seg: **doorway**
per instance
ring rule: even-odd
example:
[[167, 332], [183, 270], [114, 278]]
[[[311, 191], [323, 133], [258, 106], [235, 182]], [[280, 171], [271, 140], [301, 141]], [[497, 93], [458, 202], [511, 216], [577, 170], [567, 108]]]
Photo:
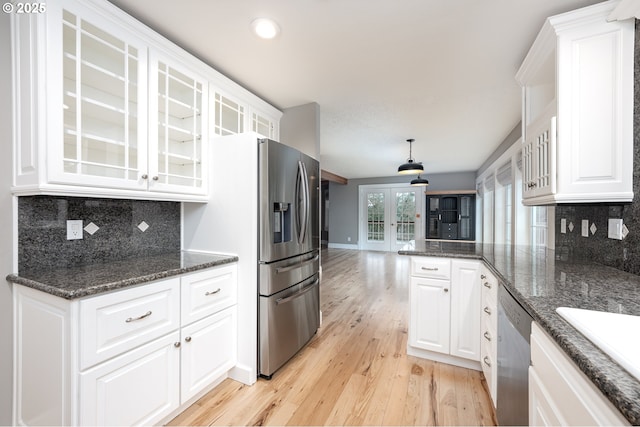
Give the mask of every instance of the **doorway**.
[[390, 185], [362, 185], [359, 189], [359, 249], [366, 250], [389, 251], [395, 251], [399, 250], [410, 241], [423, 236], [421, 219], [422, 211], [422, 190], [408, 184], [404, 185], [392, 184]]

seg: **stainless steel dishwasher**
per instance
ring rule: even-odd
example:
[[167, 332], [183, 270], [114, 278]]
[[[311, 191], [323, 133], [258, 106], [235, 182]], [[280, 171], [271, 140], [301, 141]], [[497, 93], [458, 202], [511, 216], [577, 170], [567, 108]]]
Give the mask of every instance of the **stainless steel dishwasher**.
[[497, 399], [496, 408], [498, 424], [502, 426], [511, 425], [528, 425], [528, 369], [530, 365], [530, 339], [532, 318], [504, 286], [500, 284], [498, 292], [498, 334], [497, 357]]

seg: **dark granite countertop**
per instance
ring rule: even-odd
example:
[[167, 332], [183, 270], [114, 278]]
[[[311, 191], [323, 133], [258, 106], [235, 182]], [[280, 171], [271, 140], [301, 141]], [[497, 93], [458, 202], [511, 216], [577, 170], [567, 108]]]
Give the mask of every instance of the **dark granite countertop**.
[[5, 278], [9, 282], [26, 286], [66, 299], [73, 299], [89, 296], [165, 278], [172, 276], [239, 261], [237, 256], [189, 252], [184, 250], [146, 257], [139, 257], [123, 260], [67, 268], [24, 271], [17, 274], [10, 274]]
[[[554, 251], [532, 249], [525, 247], [498, 245], [485, 245], [473, 243], [418, 241], [398, 252], [402, 255], [433, 256], [460, 258], [472, 258], [484, 260], [509, 290], [542, 328], [547, 331], [565, 352], [632, 425], [640, 425], [640, 382], [603, 352], [556, 313], [556, 307], [570, 307], [640, 316], [640, 277], [612, 268], [588, 262], [573, 260], [560, 261], [556, 259]], [[629, 331], [630, 337], [639, 332]]]

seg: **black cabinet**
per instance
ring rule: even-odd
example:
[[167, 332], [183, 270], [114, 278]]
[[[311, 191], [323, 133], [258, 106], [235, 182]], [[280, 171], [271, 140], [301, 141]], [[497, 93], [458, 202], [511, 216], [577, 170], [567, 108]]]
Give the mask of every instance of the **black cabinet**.
[[475, 195], [459, 195], [453, 194], [451, 195], [427, 195], [427, 222], [426, 226], [427, 230], [426, 239], [465, 240], [475, 240]]

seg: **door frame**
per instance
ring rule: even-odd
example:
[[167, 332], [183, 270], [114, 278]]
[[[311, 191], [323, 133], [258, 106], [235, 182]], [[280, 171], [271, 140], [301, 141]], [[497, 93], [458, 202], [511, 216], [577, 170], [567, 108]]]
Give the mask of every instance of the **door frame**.
[[[364, 208], [364, 201], [365, 195], [368, 191], [377, 189], [384, 190], [401, 189], [416, 190], [416, 211], [415, 234], [415, 240], [424, 239], [425, 203], [425, 192], [424, 187], [411, 186], [410, 183], [389, 183], [385, 184], [373, 184], [359, 185], [358, 210], [358, 250], [366, 250], [364, 247], [367, 230], [366, 211]], [[395, 251], [398, 249], [390, 242], [388, 251]], [[385, 210], [390, 209], [390, 204], [385, 203]], [[385, 239], [390, 239], [390, 236], [386, 236]], [[389, 211], [386, 215], [390, 215]]]

